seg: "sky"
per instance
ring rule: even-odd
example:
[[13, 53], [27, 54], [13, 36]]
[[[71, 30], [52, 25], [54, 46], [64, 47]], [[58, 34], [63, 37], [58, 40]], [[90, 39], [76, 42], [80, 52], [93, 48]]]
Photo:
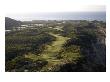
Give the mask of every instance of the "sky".
[[49, 13], [53, 12], [51, 13], [55, 12], [53, 13], [60, 12], [101, 12], [106, 11], [105, 4], [105, 0], [7, 0], [7, 3], [4, 4], [8, 6], [5, 7], [5, 16], [11, 17], [14, 18], [21, 17], [21, 18], [30, 15], [28, 14], [39, 13]]
[[[67, 12], [71, 11], [69, 12], [74, 11], [105, 11], [105, 6], [104, 8], [105, 2], [105, 0], [5, 0], [7, 1], [3, 3], [6, 4], [5, 5], [4, 10], [5, 8], [5, 13], [7, 14], [16, 13], [14, 14], [19, 13], [28, 13], [43, 12]], [[4, 4], [2, 3], [1, 3], [0, 5]], [[4, 1], [6, 1], [4, 0], [2, 0]]]

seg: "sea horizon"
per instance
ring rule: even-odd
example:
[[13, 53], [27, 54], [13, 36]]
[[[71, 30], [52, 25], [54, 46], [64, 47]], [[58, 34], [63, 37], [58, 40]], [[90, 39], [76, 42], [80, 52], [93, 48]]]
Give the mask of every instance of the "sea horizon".
[[41, 12], [43, 13], [38, 13], [32, 14], [34, 13], [22, 14], [18, 14], [10, 15], [8, 16], [9, 15], [5, 16], [8, 17], [12, 18], [16, 20], [25, 21], [40, 20], [86, 20], [90, 21], [95, 20], [102, 21], [106, 21], [106, 11], [101, 11], [103, 12], [48, 12], [50, 13], [44, 12], [45, 13]]

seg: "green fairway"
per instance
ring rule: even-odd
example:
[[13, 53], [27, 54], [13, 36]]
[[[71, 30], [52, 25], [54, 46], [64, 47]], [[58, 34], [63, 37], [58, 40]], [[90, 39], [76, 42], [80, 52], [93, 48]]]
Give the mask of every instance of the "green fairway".
[[[57, 40], [53, 41], [54, 42], [50, 45], [46, 45], [46, 49], [40, 54], [38, 55], [40, 56], [37, 56], [33, 54], [29, 53], [29, 54], [24, 56], [27, 58], [30, 58], [34, 60], [43, 59], [47, 61], [48, 61], [48, 63], [46, 67], [43, 68], [45, 69], [49, 69], [51, 67], [57, 64], [59, 64], [64, 63], [60, 61], [62, 60], [57, 59], [56, 56], [62, 48], [62, 46], [69, 38], [61, 36], [62, 35], [57, 34], [49, 33], [51, 35], [57, 38], [55, 39]], [[47, 68], [47, 67], [48, 67], [49, 68]]]

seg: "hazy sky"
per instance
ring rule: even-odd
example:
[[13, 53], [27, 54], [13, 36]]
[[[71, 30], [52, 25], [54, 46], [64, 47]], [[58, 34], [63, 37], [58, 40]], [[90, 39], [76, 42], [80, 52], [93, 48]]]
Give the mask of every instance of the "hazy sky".
[[4, 7], [5, 9], [6, 14], [13, 13], [11, 14], [16, 13], [14, 14], [21, 13], [28, 13], [43, 12], [66, 12], [81, 11], [105, 11], [105, 5], [104, 7], [105, 3], [105, 0], [7, 0], [5, 3], [6, 7]]
[[23, 13], [21, 14], [26, 13], [30, 13], [45, 12], [81, 12], [79, 11], [88, 12], [94, 12], [105, 11], [106, 9], [105, 10], [105, 5], [84, 5], [70, 4], [72, 3], [68, 4], [60, 4], [62, 5], [57, 4], [57, 3], [53, 5], [48, 4], [38, 3], [40, 4], [32, 7], [34, 8], [32, 8], [29, 6], [28, 5], [26, 9], [25, 7], [27, 5], [24, 5], [24, 7], [20, 8], [19, 6], [18, 9], [14, 8], [16, 9], [10, 8], [12, 9], [7, 10], [7, 13], [12, 14], [18, 14], [16, 13], [20, 14]]
[[5, 16], [11, 17], [13, 18], [22, 17], [20, 18], [25, 17], [30, 15], [28, 14], [44, 13], [53, 12], [57, 13], [55, 12], [95, 12], [106, 11], [105, 4], [105, 0], [7, 0], [5, 4], [6, 5], [7, 5], [4, 10], [5, 10], [5, 14], [6, 14]]

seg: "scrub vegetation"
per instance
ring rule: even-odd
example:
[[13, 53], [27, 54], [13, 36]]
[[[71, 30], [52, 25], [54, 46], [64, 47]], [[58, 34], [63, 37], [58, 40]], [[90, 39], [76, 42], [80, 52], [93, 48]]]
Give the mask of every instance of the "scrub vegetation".
[[[98, 21], [74, 20], [63, 20], [59, 21], [55, 20], [39, 20], [35, 21], [28, 21], [22, 22], [20, 27], [16, 26], [11, 28], [7, 26], [8, 30], [10, 30], [11, 31], [6, 31], [5, 37], [6, 35], [5, 41], [6, 45], [5, 50], [5, 62], [5, 70], [8, 72], [56, 72], [105, 72], [106, 70], [106, 46], [105, 42], [106, 34], [106, 23], [102, 21]], [[7, 21], [11, 21], [13, 19], [9, 20]]]

